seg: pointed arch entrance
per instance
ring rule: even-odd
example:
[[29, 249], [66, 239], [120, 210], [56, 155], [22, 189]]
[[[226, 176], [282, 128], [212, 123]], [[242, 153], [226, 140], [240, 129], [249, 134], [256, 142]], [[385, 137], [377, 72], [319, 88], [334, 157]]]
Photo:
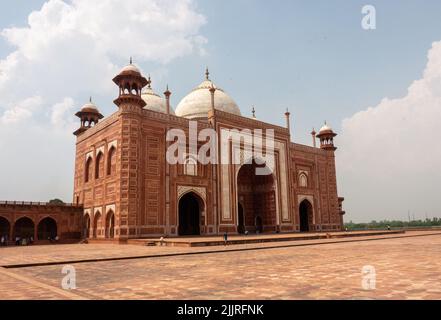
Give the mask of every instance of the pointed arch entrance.
[[111, 210], [107, 213], [106, 224], [106, 238], [110, 238], [113, 239], [115, 235], [115, 216], [113, 210]]
[[299, 207], [300, 223], [300, 231], [303, 232], [308, 232], [312, 230], [313, 222], [313, 209], [312, 205], [309, 200], [306, 199], [301, 202]]
[[[276, 187], [274, 175], [267, 166], [258, 164], [254, 160], [249, 164], [244, 164], [239, 170], [237, 177], [237, 193], [239, 202], [238, 205], [238, 232], [245, 231], [260, 233], [267, 231], [277, 231]], [[256, 168], [262, 169], [267, 174], [256, 174]]]
[[35, 227], [34, 223], [30, 218], [26, 217], [22, 217], [15, 222], [14, 227], [14, 237], [27, 238], [34, 237], [34, 233]]
[[200, 196], [193, 192], [188, 192], [181, 197], [179, 201], [178, 212], [179, 223], [178, 234], [181, 235], [200, 235], [201, 215], [204, 209], [204, 203]]
[[39, 223], [37, 229], [37, 234], [38, 240], [50, 240], [54, 239], [57, 235], [57, 224], [55, 220], [49, 217], [42, 219]]
[[95, 213], [93, 229], [93, 236], [94, 238], [98, 238], [101, 234], [102, 224], [102, 216], [100, 212], [99, 211], [95, 212]]

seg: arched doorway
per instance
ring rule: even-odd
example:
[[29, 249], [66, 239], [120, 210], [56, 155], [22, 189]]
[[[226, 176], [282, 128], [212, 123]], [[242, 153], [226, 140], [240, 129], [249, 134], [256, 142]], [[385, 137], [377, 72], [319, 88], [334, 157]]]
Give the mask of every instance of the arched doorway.
[[46, 218], [40, 221], [37, 228], [37, 234], [38, 240], [50, 240], [54, 239], [57, 235], [57, 224], [55, 220], [49, 217]]
[[[253, 161], [252, 163], [243, 165], [240, 169], [237, 176], [237, 193], [242, 205], [243, 219], [243, 227], [244, 231], [260, 233], [266, 231], [270, 232], [277, 230], [275, 179], [269, 168], [264, 165], [260, 165]], [[238, 205], [238, 230], [241, 229], [241, 209]], [[256, 168], [259, 168], [267, 174], [256, 174]]]
[[246, 230], [245, 227], [245, 219], [243, 207], [241, 203], [238, 203], [238, 233], [240, 234], [244, 234]]
[[95, 214], [93, 229], [93, 237], [96, 238], [100, 235], [101, 231], [101, 214], [98, 210]]
[[313, 224], [313, 208], [311, 204], [308, 200], [307, 201], [306, 199], [301, 202], [299, 207], [300, 223], [300, 231], [303, 232], [308, 232], [310, 231]]
[[84, 238], [89, 238], [90, 236], [90, 230], [91, 220], [89, 214], [86, 214], [83, 218], [83, 226]]
[[115, 222], [115, 216], [113, 211], [112, 210], [107, 213], [106, 226], [106, 238], [114, 238], [115, 232], [114, 234]]
[[10, 225], [9, 221], [5, 218], [0, 216], [0, 238], [3, 237], [9, 238], [10, 232]]
[[14, 225], [14, 237], [27, 238], [34, 237], [34, 233], [35, 227], [34, 223], [31, 219], [27, 217], [24, 217], [17, 220]]
[[190, 192], [181, 197], [179, 204], [179, 227], [178, 231], [179, 235], [200, 235], [200, 229], [201, 213], [204, 208], [203, 200], [194, 192]]

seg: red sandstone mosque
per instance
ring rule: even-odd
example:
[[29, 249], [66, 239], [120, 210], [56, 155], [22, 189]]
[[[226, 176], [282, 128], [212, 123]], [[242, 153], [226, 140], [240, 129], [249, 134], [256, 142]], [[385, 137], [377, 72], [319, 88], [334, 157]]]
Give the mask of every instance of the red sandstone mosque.
[[[313, 145], [309, 146], [294, 143], [290, 134], [290, 113], [286, 111], [286, 127], [276, 126], [251, 117], [243, 116], [238, 106], [228, 94], [214, 84], [207, 71], [203, 82], [181, 100], [174, 112], [170, 104], [171, 92], [167, 89], [163, 98], [153, 91], [150, 78], [145, 78], [137, 67], [130, 62], [113, 80], [117, 87], [116, 112], [105, 118], [91, 101], [83, 106], [76, 115], [80, 120], [80, 128], [73, 133], [77, 136], [74, 181], [73, 205], [12, 202], [0, 202], [0, 236], [7, 235], [9, 239], [31, 235], [37, 241], [47, 240], [48, 236], [56, 235], [63, 240], [83, 238], [124, 240], [158, 236], [210, 235], [250, 233], [271, 233], [337, 231], [343, 228], [342, 198], [338, 197], [336, 180], [334, 132], [326, 123], [318, 133], [312, 131]], [[223, 131], [249, 129], [274, 130], [274, 162], [269, 175], [255, 175], [255, 169], [260, 166], [255, 159], [247, 162], [243, 155], [244, 144], [230, 146], [230, 153], [236, 152], [241, 155], [239, 164], [203, 164], [189, 156], [183, 164], [170, 164], [166, 159], [166, 153], [171, 142], [166, 139], [169, 129], [180, 129], [188, 134], [191, 121], [196, 121], [198, 130], [214, 129], [220, 140]], [[321, 142], [316, 147], [316, 139]]]

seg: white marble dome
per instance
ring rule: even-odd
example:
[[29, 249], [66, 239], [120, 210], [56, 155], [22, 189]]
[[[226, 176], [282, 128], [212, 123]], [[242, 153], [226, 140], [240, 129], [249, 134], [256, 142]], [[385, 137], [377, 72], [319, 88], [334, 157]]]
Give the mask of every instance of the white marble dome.
[[90, 97], [90, 101], [84, 105], [83, 106], [81, 109], [81, 113], [82, 112], [99, 113], [99, 111], [97, 107], [92, 101], [92, 100]]
[[185, 97], [181, 101], [176, 108], [176, 115], [182, 117], [191, 119], [198, 118], [207, 118], [208, 113], [211, 109], [211, 93], [209, 90], [212, 86], [216, 89], [214, 99], [215, 109], [226, 112], [238, 115], [241, 115], [240, 109], [232, 98], [228, 95], [220, 88], [217, 87], [208, 77], [208, 70], [206, 79], [197, 87]]
[[[144, 101], [146, 102], [146, 106], [143, 108], [145, 109], [163, 113], [167, 113], [167, 107], [165, 98], [162, 97], [155, 93], [151, 87], [150, 85], [144, 89], [141, 96]], [[170, 108], [170, 114], [175, 114], [175, 113], [171, 107]]]
[[141, 73], [140, 69], [131, 63], [130, 64], [121, 69], [120, 74], [128, 73], [130, 72], [137, 73], [141, 74]]
[[327, 132], [333, 132], [332, 128], [325, 122], [324, 126], [320, 129], [319, 134]]

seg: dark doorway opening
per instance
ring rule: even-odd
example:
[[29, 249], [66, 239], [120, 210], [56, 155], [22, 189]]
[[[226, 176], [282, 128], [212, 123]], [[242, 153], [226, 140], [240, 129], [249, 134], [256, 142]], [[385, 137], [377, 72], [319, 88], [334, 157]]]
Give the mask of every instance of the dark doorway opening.
[[261, 216], [257, 216], [256, 219], [256, 232], [258, 233], [262, 233], [263, 231], [263, 225]]
[[101, 221], [101, 213], [97, 212], [95, 214], [93, 229], [93, 238], [97, 238], [100, 234], [101, 236], [101, 226], [102, 228]]
[[300, 231], [303, 232], [309, 232], [313, 222], [312, 220], [313, 214], [313, 209], [311, 203], [307, 200], [303, 200], [300, 205], [299, 209], [300, 217]]
[[5, 218], [4, 217], [0, 217], [0, 238], [2, 237], [9, 238], [10, 232], [10, 225], [9, 221]]
[[86, 214], [83, 219], [83, 225], [84, 229], [83, 234], [84, 232], [84, 238], [86, 238], [86, 239], [90, 237], [90, 227], [91, 223], [90, 216], [87, 214]]
[[27, 238], [34, 237], [34, 230], [35, 228], [34, 223], [30, 218], [24, 217], [16, 221], [14, 227], [14, 237]]
[[255, 233], [270, 232], [275, 232], [277, 229], [276, 194], [275, 189], [276, 184], [274, 176], [269, 168], [264, 164], [259, 164], [254, 160], [250, 163], [242, 165], [237, 176], [237, 194], [242, 206], [238, 206], [237, 224], [239, 233], [247, 231]]
[[55, 220], [51, 218], [48, 217], [42, 220], [41, 220], [39, 224], [38, 223], [37, 234], [38, 240], [54, 240], [57, 235], [57, 225]]
[[113, 212], [114, 211], [109, 211], [107, 215], [106, 226], [106, 237], [109, 238], [114, 238], [115, 234], [115, 216]]
[[186, 194], [180, 199], [179, 204], [179, 229], [178, 231], [179, 235], [200, 235], [200, 226], [201, 214], [203, 207], [203, 202], [195, 193], [191, 192]]
[[239, 202], [238, 204], [238, 233], [240, 234], [244, 234], [246, 230], [245, 229], [245, 222], [244, 211], [243, 207]]

